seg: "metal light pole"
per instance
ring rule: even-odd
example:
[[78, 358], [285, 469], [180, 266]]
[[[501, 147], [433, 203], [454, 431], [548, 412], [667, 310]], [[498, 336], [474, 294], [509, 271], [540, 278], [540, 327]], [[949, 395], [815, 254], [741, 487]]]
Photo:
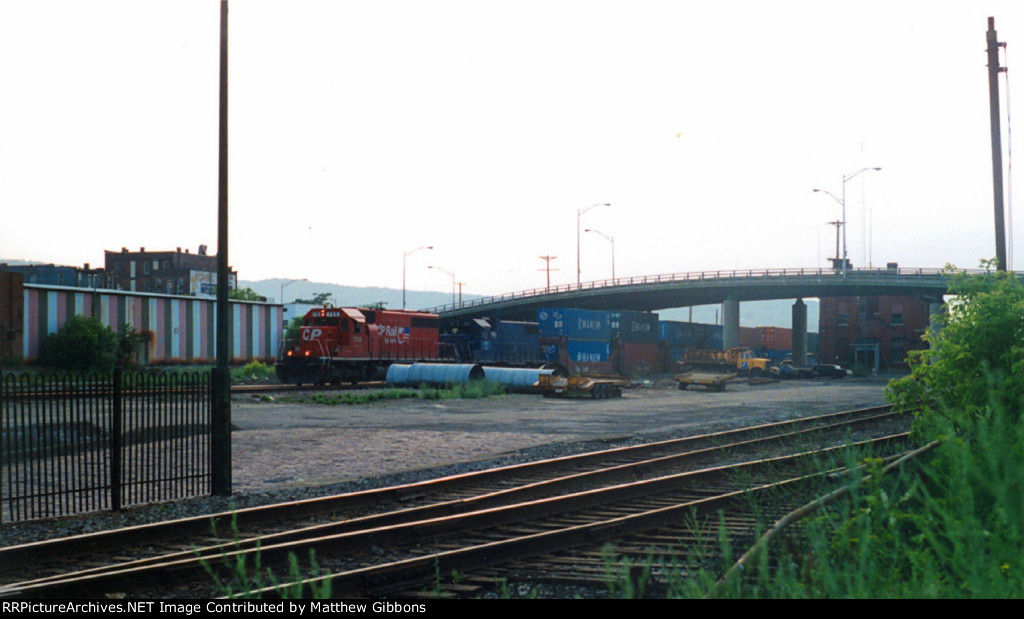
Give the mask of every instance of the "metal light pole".
[[[293, 279], [282, 283], [280, 287], [280, 299], [282, 306], [283, 312], [288, 310], [284, 309], [285, 302], [283, 296], [283, 292], [284, 288], [293, 283], [300, 281], [309, 281], [305, 278], [300, 279]], [[285, 338], [287, 334], [288, 321], [287, 318], [282, 326], [282, 338]]]
[[836, 196], [830, 192], [820, 189], [813, 189], [814, 192], [820, 192], [828, 195], [838, 202], [839, 202], [842, 208], [842, 214], [841, 221], [843, 229], [842, 238], [842, 275], [845, 277], [847, 273], [848, 257], [847, 248], [846, 223], [846, 183], [863, 172], [871, 170], [876, 171], [880, 171], [882, 167], [867, 167], [843, 176], [842, 183], [842, 198]]
[[283, 296], [283, 291], [287, 286], [300, 281], [309, 281], [305, 277], [300, 279], [294, 279], [284, 282], [280, 286], [280, 297], [282, 305], [285, 304]]
[[433, 246], [421, 246], [411, 250], [407, 251], [403, 253], [403, 265], [402, 288], [402, 309], [406, 310], [406, 260], [408, 256], [422, 249], [432, 250]]
[[581, 283], [580, 252], [580, 242], [581, 232], [580, 219], [583, 214], [596, 207], [601, 206], [610, 206], [610, 203], [598, 203], [587, 207], [578, 209], [577, 212], [577, 288], [579, 288]]
[[427, 269], [434, 269], [442, 272], [448, 275], [452, 278], [452, 303], [454, 307], [456, 303], [455, 298], [456, 277], [455, 274], [444, 269], [436, 266], [430, 265]]
[[615, 279], [615, 246], [614, 237], [607, 235], [600, 231], [595, 229], [586, 229], [585, 232], [593, 232], [598, 234], [603, 237], [610, 242], [611, 246], [611, 268], [612, 278], [613, 284]]

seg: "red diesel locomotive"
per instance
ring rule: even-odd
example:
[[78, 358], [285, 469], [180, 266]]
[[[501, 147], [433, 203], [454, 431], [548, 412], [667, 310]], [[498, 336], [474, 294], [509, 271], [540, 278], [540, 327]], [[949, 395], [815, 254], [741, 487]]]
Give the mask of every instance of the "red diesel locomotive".
[[276, 366], [277, 377], [283, 383], [301, 384], [314, 383], [318, 384], [383, 380], [389, 364], [440, 360], [438, 315], [423, 312], [358, 308], [343, 308], [325, 307], [310, 310], [304, 317], [296, 341], [288, 343]]

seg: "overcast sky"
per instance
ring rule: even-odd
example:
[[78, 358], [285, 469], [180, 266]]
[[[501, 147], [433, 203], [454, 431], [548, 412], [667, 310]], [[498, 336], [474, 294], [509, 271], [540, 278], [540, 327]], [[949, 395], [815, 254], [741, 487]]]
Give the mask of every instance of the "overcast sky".
[[[1006, 45], [1011, 103], [1023, 100], [1014, 77], [1024, 55], [1024, 2], [1016, 1], [907, 2], [465, 1], [367, 2], [234, 0], [230, 5], [230, 262], [244, 280], [284, 277], [362, 286], [401, 287], [403, 253], [431, 244], [408, 257], [408, 288], [450, 291], [451, 277], [427, 265], [453, 272], [467, 294], [491, 294], [544, 286], [542, 255], [554, 255], [552, 284], [576, 282], [577, 211], [602, 202], [582, 216], [582, 225], [614, 238], [616, 276], [722, 269], [822, 267], [834, 252], [840, 204], [814, 187], [842, 196], [843, 175], [878, 166], [846, 183], [848, 252], [855, 266], [941, 267], [947, 262], [968, 268], [995, 254], [985, 33], [989, 15]], [[104, 250], [216, 247], [219, 2], [215, 0], [50, 2], [0, 1], [0, 257], [102, 266]], [[582, 233], [582, 280], [610, 278], [612, 243], [594, 233]], [[1015, 269], [1024, 261], [1024, 234], [1015, 234]]]

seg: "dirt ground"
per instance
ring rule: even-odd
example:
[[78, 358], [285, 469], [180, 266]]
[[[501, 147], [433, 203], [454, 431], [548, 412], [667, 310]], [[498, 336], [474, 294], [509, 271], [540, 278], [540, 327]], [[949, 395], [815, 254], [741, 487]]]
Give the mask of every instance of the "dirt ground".
[[397, 400], [357, 406], [333, 406], [262, 401], [251, 397], [236, 397], [232, 402], [234, 491], [259, 492], [293, 486], [313, 486], [492, 458], [543, 445], [591, 440], [615, 441], [632, 437], [697, 434], [732, 427], [883, 404], [885, 379], [875, 378], [788, 381], [759, 385], [731, 384], [723, 394], [694, 389], [680, 392], [671, 380], [659, 380], [650, 385], [625, 390], [622, 398], [605, 400], [544, 398], [536, 395], [512, 395], [476, 400], [439, 401]]

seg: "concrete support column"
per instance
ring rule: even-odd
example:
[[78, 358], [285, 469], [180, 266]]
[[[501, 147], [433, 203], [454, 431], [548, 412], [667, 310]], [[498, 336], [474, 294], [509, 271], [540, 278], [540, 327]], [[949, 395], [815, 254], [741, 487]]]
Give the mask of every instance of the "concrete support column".
[[740, 318], [739, 301], [729, 296], [722, 304], [723, 328], [723, 350], [740, 346], [739, 330], [740, 324]]
[[807, 307], [801, 299], [797, 299], [792, 308], [792, 357], [794, 365], [798, 366], [802, 366], [806, 365], [807, 357]]

